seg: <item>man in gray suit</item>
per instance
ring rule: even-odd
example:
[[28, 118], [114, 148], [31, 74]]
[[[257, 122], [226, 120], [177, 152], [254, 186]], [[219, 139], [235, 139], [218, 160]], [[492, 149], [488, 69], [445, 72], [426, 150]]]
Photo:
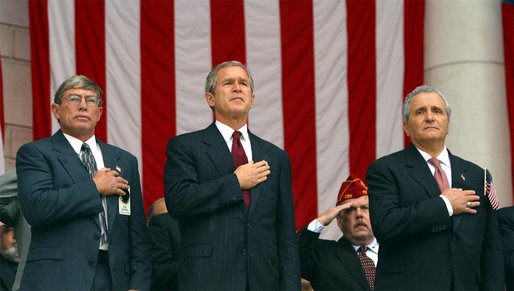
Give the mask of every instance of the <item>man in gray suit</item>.
[[0, 220], [8, 224], [13, 226], [17, 243], [20, 259], [16, 274], [16, 278], [11, 290], [19, 290], [21, 278], [22, 276], [26, 260], [31, 237], [30, 226], [26, 220], [22, 212], [18, 199], [17, 182], [17, 178], [15, 169], [12, 169], [0, 176]]
[[290, 161], [286, 152], [251, 133], [246, 125], [248, 114], [254, 102], [253, 81], [245, 66], [238, 62], [233, 61], [220, 64], [209, 73], [206, 82], [205, 97], [217, 120], [205, 129], [181, 135], [170, 140], [167, 149], [167, 160], [165, 168], [165, 199], [170, 215], [178, 219], [182, 238], [182, 245], [179, 254], [179, 290], [300, 290], [300, 278], [299, 257], [296, 237], [290, 166]]
[[151, 265], [149, 259], [149, 245], [137, 161], [133, 155], [121, 149], [102, 142], [95, 137], [95, 127], [102, 114], [102, 91], [96, 83], [86, 76], [72, 76], [62, 83], [55, 94], [52, 111], [61, 128], [52, 136], [23, 145], [18, 151], [16, 159], [19, 199], [25, 217], [32, 227], [32, 236], [20, 290], [144, 290], [150, 287]]

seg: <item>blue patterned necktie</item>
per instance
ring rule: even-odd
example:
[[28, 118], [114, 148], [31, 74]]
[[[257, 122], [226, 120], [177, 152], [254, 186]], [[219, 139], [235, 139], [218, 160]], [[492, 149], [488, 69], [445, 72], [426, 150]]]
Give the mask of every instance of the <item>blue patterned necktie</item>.
[[[238, 131], [234, 131], [232, 135], [233, 140], [232, 143], [232, 147], [231, 151], [232, 157], [234, 164], [234, 168], [236, 169], [241, 165], [248, 163], [248, 160], [243, 147], [241, 143], [240, 138], [242, 134]], [[248, 190], [243, 190], [243, 197], [246, 207], [249, 208], [250, 202], [250, 191]]]
[[[97, 167], [95, 159], [92, 153], [90, 148], [87, 143], [83, 143], [80, 154], [80, 158], [84, 166], [87, 170], [90, 176], [92, 178], [94, 174], [97, 170]], [[108, 235], [106, 218], [105, 214], [105, 210], [99, 213], [99, 218], [101, 226], [100, 246], [101, 245], [107, 242]], [[104, 208], [103, 201], [103, 196], [102, 199], [102, 205]]]

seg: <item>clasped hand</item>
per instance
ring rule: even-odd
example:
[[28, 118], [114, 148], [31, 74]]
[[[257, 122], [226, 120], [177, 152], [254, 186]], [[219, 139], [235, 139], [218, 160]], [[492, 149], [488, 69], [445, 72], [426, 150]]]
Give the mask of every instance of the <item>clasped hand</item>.
[[476, 195], [474, 190], [464, 190], [460, 188], [450, 188], [445, 190], [442, 194], [444, 196], [449, 200], [453, 209], [454, 215], [463, 213], [472, 214], [478, 213], [474, 208], [480, 206], [480, 196]]
[[265, 160], [263, 160], [256, 163], [252, 161], [246, 164], [240, 166], [236, 169], [234, 173], [235, 173], [239, 182], [241, 189], [246, 190], [252, 188], [261, 183], [267, 180], [267, 177], [270, 173], [270, 168], [268, 164]]
[[99, 193], [104, 196], [114, 195], [118, 195], [122, 196], [126, 195], [124, 191], [129, 188], [128, 181], [120, 176], [118, 172], [109, 168], [104, 168], [94, 173], [93, 180], [96, 186]]

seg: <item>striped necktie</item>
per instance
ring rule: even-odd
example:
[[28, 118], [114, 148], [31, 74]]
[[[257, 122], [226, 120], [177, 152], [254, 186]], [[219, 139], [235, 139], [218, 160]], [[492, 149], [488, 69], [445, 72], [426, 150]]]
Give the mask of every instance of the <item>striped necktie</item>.
[[[83, 143], [80, 154], [80, 158], [84, 166], [87, 170], [90, 176], [92, 178], [94, 174], [97, 170], [97, 167], [95, 159], [92, 153], [90, 148], [87, 143]], [[100, 245], [106, 243], [108, 238], [108, 233], [107, 229], [108, 229], [105, 213], [105, 209], [99, 213], [99, 217], [101, 228]], [[102, 205], [104, 209], [104, 199], [102, 196]]]

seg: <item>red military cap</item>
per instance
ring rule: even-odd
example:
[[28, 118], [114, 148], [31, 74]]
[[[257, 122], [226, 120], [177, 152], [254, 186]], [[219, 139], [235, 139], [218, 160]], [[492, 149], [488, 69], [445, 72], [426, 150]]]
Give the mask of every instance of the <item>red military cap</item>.
[[368, 195], [368, 188], [366, 184], [359, 178], [355, 178], [350, 174], [346, 180], [342, 184], [339, 191], [336, 205], [340, 205], [346, 200], [354, 198], [358, 198], [362, 196]]

